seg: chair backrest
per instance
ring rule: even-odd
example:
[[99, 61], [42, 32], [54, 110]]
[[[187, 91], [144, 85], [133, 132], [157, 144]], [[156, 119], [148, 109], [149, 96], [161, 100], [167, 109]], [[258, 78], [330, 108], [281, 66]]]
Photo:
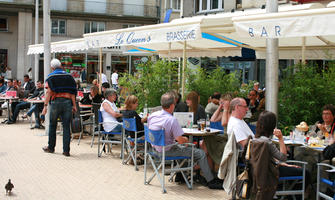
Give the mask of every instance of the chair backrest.
[[210, 122], [210, 128], [212, 128], [221, 130], [223, 131], [219, 133], [224, 133], [224, 128], [221, 123], [221, 121], [217, 121], [219, 122]]
[[256, 126], [249, 123], [248, 124], [248, 125], [251, 130], [255, 135], [256, 133]]
[[101, 123], [103, 122], [102, 114], [100, 110], [98, 110], [98, 122]]
[[130, 131], [137, 132], [136, 121], [135, 117], [133, 118], [123, 118], [123, 128], [128, 131]]
[[164, 129], [158, 130], [153, 130], [149, 129], [145, 124], [144, 128], [145, 132], [145, 140], [148, 142], [153, 145], [160, 146], [165, 146], [165, 133]]

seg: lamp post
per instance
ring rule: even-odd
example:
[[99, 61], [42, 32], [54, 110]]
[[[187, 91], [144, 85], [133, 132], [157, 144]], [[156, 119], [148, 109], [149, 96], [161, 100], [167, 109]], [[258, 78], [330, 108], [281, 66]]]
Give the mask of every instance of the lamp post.
[[[35, 0], [35, 44], [38, 44], [39, 22], [39, 0]], [[35, 82], [36, 84], [39, 78], [39, 54], [35, 54], [34, 57], [34, 72]]]
[[50, 5], [50, 0], [43, 0], [43, 35], [44, 53], [44, 79], [45, 81], [47, 77], [50, 72], [50, 67], [51, 53], [50, 44], [51, 36], [50, 31], [51, 33], [50, 18], [50, 8], [49, 3]]

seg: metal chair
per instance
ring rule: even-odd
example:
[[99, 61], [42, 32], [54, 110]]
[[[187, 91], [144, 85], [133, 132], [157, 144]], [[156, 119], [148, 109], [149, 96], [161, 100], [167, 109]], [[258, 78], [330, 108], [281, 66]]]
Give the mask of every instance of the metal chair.
[[211, 120], [210, 124], [210, 128], [215, 128], [216, 129], [223, 130], [219, 133], [222, 134], [224, 133], [224, 128], [221, 123], [221, 121], [213, 122]]
[[145, 140], [141, 138], [138, 138], [138, 133], [145, 132], [143, 131], [137, 131], [136, 123], [136, 119], [135, 117], [133, 118], [123, 118], [123, 127], [124, 131], [129, 131], [134, 132], [134, 136], [136, 137], [132, 138], [129, 134], [128, 137], [125, 133], [125, 139], [126, 149], [128, 152], [128, 156], [126, 160], [123, 160], [123, 164], [127, 163], [130, 159], [132, 159], [135, 167], [135, 170], [138, 171], [137, 162], [137, 153], [144, 152], [142, 151], [138, 151], [138, 144], [144, 144]]
[[[88, 125], [89, 126], [90, 126], [91, 133], [94, 134], [94, 114], [91, 109], [89, 110], [80, 110], [80, 119], [82, 127], [82, 131], [80, 133], [78, 140], [78, 146], [80, 143], [80, 141], [84, 131], [84, 127]], [[90, 119], [84, 120], [84, 118], [85, 118], [87, 117]]]
[[102, 103], [93, 103], [92, 101], [92, 110], [94, 114], [93, 119], [94, 125], [93, 123], [93, 128], [91, 144], [91, 148], [93, 147], [94, 141], [94, 137], [99, 135], [98, 127], [100, 126], [99, 123], [99, 111], [101, 104]]
[[[300, 176], [295, 176], [279, 177], [279, 183], [282, 183], [282, 189], [278, 191], [278, 187], [275, 195], [278, 196], [297, 195], [301, 195], [302, 197], [302, 199], [304, 199], [305, 185], [305, 180], [306, 168], [307, 162], [292, 160], [286, 161], [286, 163], [292, 164], [296, 164], [302, 167], [303, 171], [303, 174]], [[301, 184], [301, 188], [299, 189], [294, 189], [294, 188], [297, 184]], [[280, 198], [283, 199], [283, 198], [284, 197]], [[294, 199], [296, 198], [294, 197], [293, 197]]]
[[332, 200], [335, 199], [335, 193], [333, 197], [329, 196], [326, 194], [320, 191], [320, 184], [323, 183], [324, 183], [334, 191], [335, 189], [335, 180], [331, 180], [327, 178], [323, 177], [321, 177], [321, 170], [325, 170], [327, 173], [327, 174], [335, 172], [335, 166], [329, 165], [330, 164], [321, 163], [317, 163], [317, 191], [316, 200], [319, 200], [320, 198], [321, 197], [328, 200]]
[[[121, 154], [120, 156], [123, 161], [124, 158], [123, 150], [124, 148], [124, 131], [119, 132], [115, 132], [111, 131], [112, 132], [107, 132], [101, 129], [101, 125], [111, 123], [116, 123], [121, 125], [121, 123], [117, 122], [103, 122], [102, 114], [101, 111], [98, 111], [99, 117], [98, 122], [99, 120], [98, 133], [99, 131], [98, 138], [98, 157], [101, 157], [102, 152], [107, 143], [108, 145], [108, 151], [111, 152], [112, 152], [112, 145], [115, 144], [121, 144]], [[112, 140], [111, 136], [120, 136], [120, 139], [118, 140], [113, 138]], [[102, 147], [99, 146], [102, 145]]]
[[248, 125], [251, 130], [255, 135], [256, 133], [256, 126], [252, 124], [248, 123]]
[[[177, 144], [177, 143], [169, 145], [165, 145], [165, 133], [164, 129], [160, 130], [152, 130], [145, 126], [145, 149], [144, 172], [144, 183], [145, 185], [149, 184], [156, 175], [162, 187], [162, 192], [166, 194], [165, 183], [165, 174], [170, 174], [169, 182], [173, 180], [172, 179], [177, 172], [181, 172], [182, 175], [189, 189], [193, 189], [193, 171], [194, 161], [193, 163], [194, 157], [194, 144], [188, 143], [186, 144], [192, 147], [192, 152], [191, 156], [165, 156], [165, 148], [173, 146]], [[148, 158], [154, 170], [154, 174], [147, 180], [147, 162]], [[152, 149], [150, 152], [148, 149], [148, 143], [152, 145], [161, 146], [163, 152], [159, 153]], [[171, 162], [171, 169], [166, 169], [165, 165], [167, 161]], [[189, 182], [185, 172], [189, 170], [191, 179]], [[189, 166], [183, 167], [187, 160]], [[160, 168], [162, 171], [160, 176], [159, 172]], [[177, 165], [174, 166], [174, 160]]]

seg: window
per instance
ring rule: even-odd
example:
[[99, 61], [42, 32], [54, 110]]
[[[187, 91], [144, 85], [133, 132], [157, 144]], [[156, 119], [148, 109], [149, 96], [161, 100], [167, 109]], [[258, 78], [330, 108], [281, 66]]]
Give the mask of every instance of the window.
[[66, 21], [64, 20], [54, 20], [53, 18], [51, 28], [51, 33], [54, 34], [66, 34]]
[[178, 10], [179, 12], [181, 5], [181, 0], [170, 0], [170, 7], [174, 10]]
[[142, 25], [130, 24], [124, 24], [123, 23], [122, 28], [131, 28], [140, 26]]
[[94, 13], [102, 13], [102, 14], [106, 13], [106, 0], [85, 0], [85, 12]]
[[51, 0], [50, 3], [50, 9], [53, 10], [66, 11], [67, 9], [67, 0]]
[[8, 27], [7, 18], [0, 18], [0, 31], [8, 31]]
[[97, 22], [94, 21], [90, 22], [85, 22], [84, 32], [85, 34], [87, 33], [91, 33], [96, 32], [105, 31], [105, 22]]
[[216, 11], [223, 10], [224, 8], [224, 0], [196, 0], [196, 11], [199, 12], [203, 12]]

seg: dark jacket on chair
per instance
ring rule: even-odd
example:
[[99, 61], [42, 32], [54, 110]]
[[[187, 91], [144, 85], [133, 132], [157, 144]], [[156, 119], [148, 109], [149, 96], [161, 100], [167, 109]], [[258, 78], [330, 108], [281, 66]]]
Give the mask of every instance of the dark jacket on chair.
[[250, 159], [252, 178], [252, 199], [263, 200], [273, 199], [275, 193], [277, 188], [279, 177], [279, 173], [278, 168], [275, 163], [273, 159], [273, 155], [271, 155], [269, 143], [265, 141], [258, 138], [252, 140], [250, 152], [251, 154]]

